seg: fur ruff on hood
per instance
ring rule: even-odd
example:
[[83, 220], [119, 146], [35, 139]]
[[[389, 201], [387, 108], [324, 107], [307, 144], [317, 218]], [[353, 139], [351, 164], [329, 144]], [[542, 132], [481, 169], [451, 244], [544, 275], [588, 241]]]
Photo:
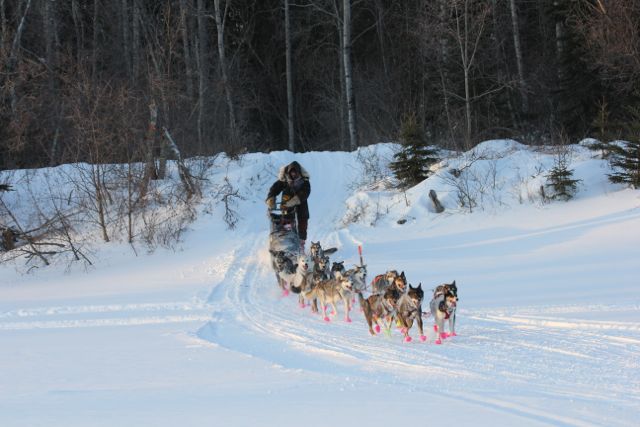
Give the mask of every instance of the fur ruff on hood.
[[310, 176], [307, 170], [301, 165], [297, 162], [293, 162], [287, 165], [283, 166], [279, 169], [278, 178], [281, 181], [286, 182], [287, 180], [285, 174], [288, 169], [292, 167], [296, 167], [300, 171], [300, 175], [305, 179], [309, 180]]

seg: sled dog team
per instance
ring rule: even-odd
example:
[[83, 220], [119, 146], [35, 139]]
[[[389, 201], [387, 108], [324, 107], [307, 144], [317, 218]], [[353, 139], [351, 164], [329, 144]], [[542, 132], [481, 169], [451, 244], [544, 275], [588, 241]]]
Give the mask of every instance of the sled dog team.
[[[367, 322], [369, 331], [373, 335], [381, 332], [381, 326], [389, 335], [394, 324], [399, 328], [406, 342], [412, 341], [409, 331], [416, 322], [420, 340], [427, 341], [423, 328], [423, 315], [433, 317], [436, 336], [435, 344], [441, 344], [443, 339], [456, 335], [455, 330], [455, 317], [458, 298], [456, 282], [437, 286], [429, 303], [429, 312], [422, 312], [424, 293], [421, 282], [416, 288], [408, 283], [404, 273], [391, 270], [377, 276], [372, 280], [370, 289], [371, 293], [366, 299], [363, 294], [367, 289], [367, 270], [365, 264], [348, 270], [344, 266], [344, 261], [331, 263], [329, 255], [337, 251], [337, 248], [323, 249], [319, 242], [311, 242], [309, 254], [301, 254], [291, 255], [283, 251], [270, 251], [277, 281], [285, 296], [289, 290], [299, 296], [300, 307], [310, 306], [313, 313], [320, 313], [325, 321], [331, 321], [326, 311], [330, 305], [333, 316], [338, 313], [337, 304], [342, 303], [345, 322], [351, 322], [349, 315], [356, 295]], [[448, 325], [448, 332], [445, 332], [445, 320]]]

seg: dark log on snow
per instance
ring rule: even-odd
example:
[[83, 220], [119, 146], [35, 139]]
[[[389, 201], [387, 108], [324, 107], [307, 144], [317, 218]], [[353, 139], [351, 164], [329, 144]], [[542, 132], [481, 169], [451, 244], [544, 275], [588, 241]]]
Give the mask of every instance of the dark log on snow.
[[442, 213], [444, 210], [444, 208], [438, 199], [437, 196], [436, 192], [434, 190], [430, 190], [429, 193], [429, 197], [431, 200], [434, 206], [436, 213]]

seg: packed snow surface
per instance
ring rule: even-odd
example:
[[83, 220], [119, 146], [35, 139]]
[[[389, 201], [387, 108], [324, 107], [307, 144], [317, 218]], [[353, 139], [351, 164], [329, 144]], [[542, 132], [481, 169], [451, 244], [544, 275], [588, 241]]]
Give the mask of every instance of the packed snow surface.
[[[467, 153], [449, 153], [426, 181], [405, 191], [388, 188], [388, 163], [397, 147], [388, 144], [374, 145], [353, 153], [333, 152], [247, 154], [239, 162], [219, 159], [209, 178], [212, 184], [227, 177], [243, 196], [234, 207], [241, 221], [230, 231], [223, 220], [223, 206], [205, 193], [201, 213], [174, 250], [159, 250], [150, 255], [121, 243], [96, 243], [96, 263], [89, 269], [58, 264], [26, 273], [18, 262], [0, 265], [0, 426], [71, 426], [208, 425], [229, 426], [414, 425], [569, 426], [636, 426], [640, 419], [640, 191], [609, 184], [607, 163], [581, 145], [572, 146], [571, 167], [579, 182], [577, 195], [571, 201], [543, 201], [539, 192], [555, 159], [553, 151], [523, 146], [513, 141], [486, 141]], [[424, 312], [435, 286], [455, 280], [460, 290], [455, 335], [436, 345], [432, 317], [424, 317], [427, 342], [420, 342], [416, 325], [410, 332], [415, 340], [406, 343], [398, 330], [371, 336], [356, 302], [349, 323], [343, 320], [342, 305], [330, 322], [298, 306], [296, 295], [283, 296], [275, 281], [268, 251], [270, 229], [263, 200], [281, 165], [298, 160], [311, 174], [309, 240], [339, 249], [331, 258], [350, 267], [360, 264], [357, 247], [361, 245], [369, 279], [390, 269], [404, 271], [409, 282], [425, 289]], [[434, 189], [446, 210], [437, 214], [427, 194]]]

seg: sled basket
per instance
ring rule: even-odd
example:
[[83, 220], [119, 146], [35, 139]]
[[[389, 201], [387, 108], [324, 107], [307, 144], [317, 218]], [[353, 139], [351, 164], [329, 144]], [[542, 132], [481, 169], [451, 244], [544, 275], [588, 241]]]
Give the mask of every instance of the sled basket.
[[279, 209], [274, 209], [269, 211], [270, 225], [271, 223], [270, 231], [269, 248], [273, 251], [284, 251], [291, 254], [298, 253], [300, 249], [300, 242], [296, 225], [296, 214], [295, 210], [288, 210], [284, 211]]

